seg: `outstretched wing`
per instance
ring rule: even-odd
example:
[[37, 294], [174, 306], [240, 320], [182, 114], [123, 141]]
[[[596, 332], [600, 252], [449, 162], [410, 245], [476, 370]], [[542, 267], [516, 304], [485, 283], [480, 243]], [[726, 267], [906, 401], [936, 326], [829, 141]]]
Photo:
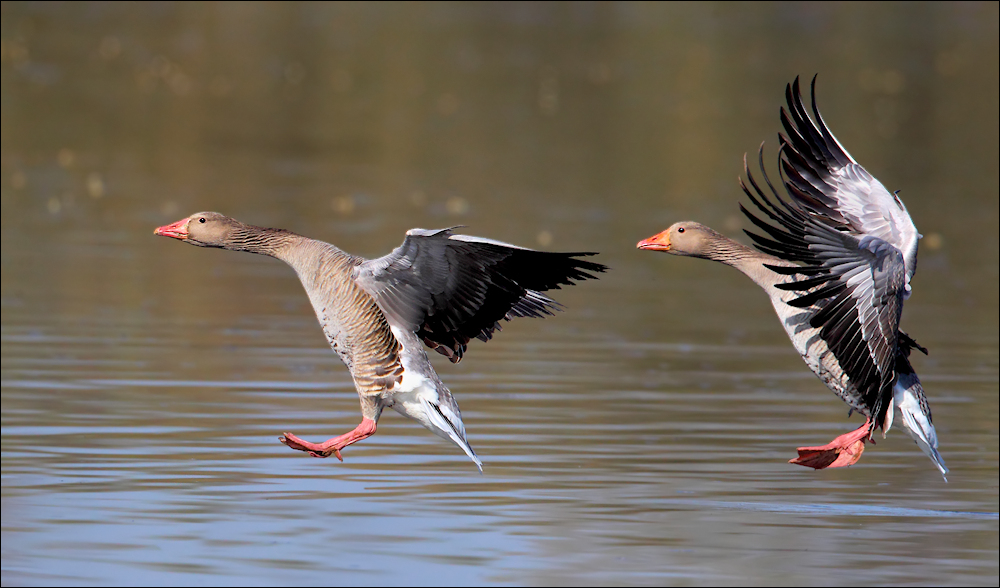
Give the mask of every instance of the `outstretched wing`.
[[899, 321], [902, 308], [905, 272], [902, 254], [891, 244], [876, 236], [852, 234], [841, 218], [824, 215], [795, 197], [787, 179], [784, 184], [793, 198], [787, 201], [778, 196], [764, 170], [761, 151], [761, 169], [774, 200], [761, 191], [745, 163], [745, 170], [754, 194], [741, 182], [745, 192], [754, 204], [773, 224], [766, 222], [741, 206], [743, 213], [768, 236], [747, 232], [760, 250], [782, 259], [805, 264], [801, 266], [766, 266], [777, 273], [806, 276], [795, 281], [776, 285], [777, 288], [802, 293], [788, 304], [811, 311], [810, 325], [820, 330], [820, 335], [856, 389], [877, 426], [883, 426], [894, 383]]
[[411, 229], [402, 244], [386, 256], [364, 262], [355, 268], [354, 277], [361, 286], [371, 294], [391, 324], [414, 331], [428, 346], [449, 357], [452, 362], [460, 361], [471, 338], [488, 341], [496, 330], [500, 330], [499, 320], [525, 316], [543, 317], [560, 308], [559, 304], [540, 292], [587, 279], [597, 279], [593, 273], [606, 271], [606, 266], [577, 258], [596, 254], [591, 252], [557, 253], [537, 251], [483, 238], [454, 234], [451, 229], [429, 230]]
[[785, 185], [792, 198], [813, 213], [826, 217], [848, 228], [851, 233], [876, 237], [898, 249], [903, 256], [905, 269], [905, 298], [909, 295], [911, 279], [915, 271], [919, 235], [904, 205], [897, 195], [889, 193], [883, 185], [856, 162], [830, 131], [823, 120], [816, 105], [814, 76], [812, 83], [812, 109], [815, 121], [808, 116], [801, 96], [798, 78], [785, 88], [788, 110], [781, 109], [782, 123], [787, 134], [778, 134], [783, 156], [780, 163], [785, 179]]

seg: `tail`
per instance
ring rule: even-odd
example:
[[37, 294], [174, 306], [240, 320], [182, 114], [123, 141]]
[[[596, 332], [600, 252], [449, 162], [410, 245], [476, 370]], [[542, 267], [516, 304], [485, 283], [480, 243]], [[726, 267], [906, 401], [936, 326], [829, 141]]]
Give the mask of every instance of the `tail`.
[[902, 424], [921, 450], [932, 460], [947, 482], [945, 475], [949, 472], [938, 450], [938, 441], [935, 429], [932, 422], [930, 409], [920, 381], [911, 368], [908, 373], [900, 373], [893, 390], [894, 405], [900, 410]]
[[391, 406], [398, 412], [421, 423], [425, 427], [437, 435], [452, 442], [464, 451], [482, 473], [482, 463], [468, 442], [460, 411], [456, 402], [448, 389], [433, 372], [422, 374], [413, 369], [404, 373], [403, 381], [399, 389], [393, 393]]
[[[422, 400], [425, 407], [424, 411], [433, 425], [427, 427], [433, 432], [443, 438], [450, 440], [461, 448], [476, 465], [481, 474], [483, 472], [482, 463], [467, 440], [463, 422], [456, 403], [438, 403], [426, 398]], [[451, 401], [450, 392], [445, 388], [445, 392]]]

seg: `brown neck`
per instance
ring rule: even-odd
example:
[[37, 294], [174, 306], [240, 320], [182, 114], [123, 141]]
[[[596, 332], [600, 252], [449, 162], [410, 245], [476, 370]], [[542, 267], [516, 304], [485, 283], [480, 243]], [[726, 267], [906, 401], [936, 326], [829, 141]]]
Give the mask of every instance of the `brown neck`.
[[706, 246], [703, 251], [703, 257], [709, 259], [723, 263], [738, 268], [749, 260], [755, 259], [759, 258], [762, 254], [755, 250], [720, 234], [715, 234], [713, 238], [707, 241]]
[[231, 227], [224, 241], [219, 244], [209, 245], [236, 251], [242, 251], [270, 256], [285, 262], [294, 268], [303, 280], [314, 280], [317, 267], [332, 263], [345, 272], [357, 260], [329, 243], [307, 238], [283, 229], [265, 228], [234, 222]]
[[775, 273], [767, 269], [763, 264], [779, 265], [783, 266], [792, 265], [776, 257], [761, 252], [739, 243], [723, 235], [716, 233], [707, 243], [700, 257], [720, 262], [735, 268], [751, 278], [756, 284], [769, 287], [774, 280]]
[[251, 225], [239, 224], [233, 228], [223, 246], [226, 250], [243, 251], [270, 256], [283, 259], [283, 254], [293, 245], [304, 237], [283, 229], [264, 228]]

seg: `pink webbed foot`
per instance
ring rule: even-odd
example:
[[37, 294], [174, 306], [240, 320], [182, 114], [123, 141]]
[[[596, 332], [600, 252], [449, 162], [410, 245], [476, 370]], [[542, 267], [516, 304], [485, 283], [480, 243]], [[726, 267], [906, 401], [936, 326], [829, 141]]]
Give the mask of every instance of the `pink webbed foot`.
[[829, 443], [823, 446], [803, 447], [797, 448], [799, 457], [789, 460], [790, 463], [818, 469], [851, 466], [859, 460], [864, 450], [864, 444], [870, 433], [870, 418], [864, 425], [852, 432], [839, 436]]
[[293, 434], [286, 432], [279, 438], [280, 442], [293, 449], [308, 452], [312, 457], [323, 458], [335, 455], [339, 460], [343, 461], [340, 450], [349, 445], [373, 435], [376, 431], [376, 423], [371, 419], [364, 417], [362, 421], [354, 430], [321, 443], [314, 443], [306, 441]]

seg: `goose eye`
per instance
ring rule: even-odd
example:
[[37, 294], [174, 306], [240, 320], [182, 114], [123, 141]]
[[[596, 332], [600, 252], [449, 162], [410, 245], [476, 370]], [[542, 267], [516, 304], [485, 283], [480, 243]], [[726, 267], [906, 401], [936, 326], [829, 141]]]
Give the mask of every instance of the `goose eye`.
[[198, 219], [200, 223], [204, 223], [206, 222], [206, 218], [202, 217]]

